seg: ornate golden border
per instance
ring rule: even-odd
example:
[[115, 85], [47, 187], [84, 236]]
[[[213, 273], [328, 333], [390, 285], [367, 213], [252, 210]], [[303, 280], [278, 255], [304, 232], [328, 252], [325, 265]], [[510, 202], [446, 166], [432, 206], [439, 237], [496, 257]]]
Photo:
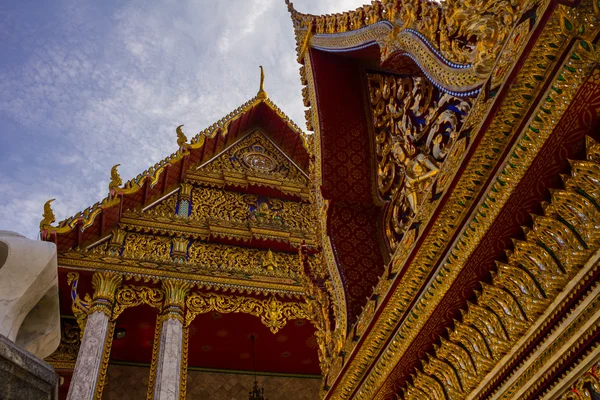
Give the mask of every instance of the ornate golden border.
[[97, 400], [101, 400], [103, 391], [107, 383], [107, 370], [109, 361], [116, 323], [116, 321], [109, 321], [108, 326], [106, 337], [104, 345], [104, 349], [102, 354], [102, 358], [99, 371], [98, 380], [96, 386], [94, 397]]
[[147, 394], [146, 396], [147, 400], [154, 400], [154, 392], [156, 381], [156, 377], [158, 358], [158, 354], [160, 349], [160, 345], [162, 329], [162, 325], [163, 319], [161, 315], [157, 315], [155, 326], [155, 330], [153, 342], [152, 357], [149, 374], [148, 383]]
[[63, 269], [97, 271], [110, 271], [124, 275], [126, 279], [147, 280], [161, 280], [170, 278], [186, 280], [200, 288], [218, 289], [235, 292], [260, 293], [265, 294], [276, 293], [285, 296], [289, 296], [296, 297], [305, 295], [304, 290], [300, 285], [283, 284], [258, 281], [256, 282], [240, 279], [224, 277], [213, 277], [191, 273], [184, 273], [161, 270], [159, 268], [160, 264], [148, 262], [142, 263], [148, 267], [139, 267], [122, 265], [107, 261], [86, 260], [86, 256], [78, 255], [79, 259], [68, 258], [63, 252], [59, 260], [59, 267]]
[[[551, 121], [539, 107], [537, 113], [532, 117], [531, 126], [535, 129], [541, 131], [541, 138], [532, 143], [523, 131], [519, 146], [529, 150], [523, 159], [519, 159], [512, 165], [507, 166], [509, 174], [512, 178], [516, 172], [520, 173], [525, 170], [533, 158], [534, 149], [539, 148], [566, 107], [578, 87], [589, 73], [593, 62], [583, 54], [583, 60], [569, 60], [580, 66], [582, 70], [569, 66], [555, 76], [555, 81], [549, 90], [552, 90], [548, 94], [554, 103], [558, 101], [561, 106], [557, 108], [555, 116]], [[333, 398], [346, 398], [364, 370], [369, 363], [367, 360], [375, 357], [387, 337], [390, 327], [394, 325], [392, 321], [397, 321], [403, 312], [402, 304], [408, 304], [418, 287], [410, 285], [414, 289], [408, 290], [406, 285], [399, 285], [404, 288], [402, 293], [395, 292], [387, 304], [394, 304], [394, 310], [384, 310], [371, 332], [363, 343], [356, 358], [359, 368], [349, 368], [338, 385], [334, 394], [328, 394]], [[459, 200], [447, 202], [457, 210], [446, 211], [447, 217], [451, 223], [444, 223], [443, 212], [437, 222], [438, 225], [444, 227], [461, 225], [456, 223], [458, 215], [464, 214], [464, 210], [470, 202], [464, 198], [472, 198], [471, 187], [473, 183], [482, 179], [480, 175], [486, 176], [486, 171], [480, 172], [481, 166], [490, 163], [480, 161], [490, 159], [497, 159], [498, 146], [497, 137], [501, 143], [505, 143], [507, 135], [503, 126], [503, 113], [516, 113], [514, 103], [509, 101], [511, 94], [509, 96], [495, 119], [500, 128], [493, 129], [493, 123], [480, 147], [479, 153], [484, 153], [473, 157], [472, 164], [480, 164], [475, 168], [470, 167], [460, 180], [465, 183], [456, 185], [465, 193], [453, 193], [453, 197]], [[430, 240], [421, 247], [417, 256], [404, 279], [418, 281], [422, 278], [417, 278], [414, 274], [422, 275], [422, 271], [415, 271], [415, 265], [430, 265], [431, 261], [439, 257], [439, 248], [444, 248], [439, 244], [452, 235], [444, 228], [442, 232], [438, 232], [435, 241]], [[406, 339], [414, 337], [418, 331], [413, 323], [409, 332], [402, 332], [402, 340], [396, 339], [391, 342], [393, 350], [387, 349], [388, 355], [383, 356], [386, 360], [386, 364], [379, 364], [374, 367], [382, 370], [376, 375], [371, 373], [367, 380], [377, 379], [380, 384], [389, 371], [394, 362], [402, 353], [400, 349], [405, 347], [410, 341]], [[543, 56], [548, 52], [547, 45], [552, 42], [540, 40], [531, 53], [520, 75], [522, 82], [529, 84], [528, 78], [538, 80], [534, 75], [546, 76], [549, 69], [547, 61], [543, 68], [534, 65], [540, 62], [535, 58]], [[492, 206], [495, 212], [500, 209], [505, 200], [516, 184], [516, 179], [510, 179], [507, 183], [501, 179], [488, 193], [496, 202]], [[419, 323], [427, 319], [428, 314], [422, 310], [432, 309], [433, 304], [437, 304], [443, 293], [438, 288], [443, 287], [449, 287], [452, 278], [446, 272], [441, 284], [435, 280], [436, 284], [435, 296], [428, 294], [426, 301], [427, 307], [420, 304], [414, 308], [419, 310]], [[494, 216], [489, 209], [490, 205], [486, 204], [484, 216], [478, 214], [472, 218], [478, 221], [468, 224], [479, 232], [460, 239], [458, 243], [475, 240], [474, 247], [487, 227], [481, 230], [478, 228], [488, 225]], [[521, 99], [517, 115], [523, 115], [527, 101], [520, 96], [531, 96], [526, 92], [521, 92], [519, 86], [513, 84], [512, 95]], [[409, 255], [411, 246], [401, 246], [396, 258], [396, 268], [401, 268], [403, 259]], [[444, 270], [450, 267], [454, 276], [460, 268], [457, 260], [452, 260], [453, 265], [444, 266]], [[364, 387], [358, 398], [362, 396], [368, 397], [373, 386], [367, 382], [368, 387]], [[344, 349], [346, 356], [353, 350], [355, 343], [350, 343]], [[469, 252], [463, 251], [459, 253], [461, 259], [468, 256]], [[561, 89], [561, 95], [557, 94], [552, 87]], [[475, 115], [481, 120], [481, 111], [477, 111]], [[469, 172], [477, 175], [473, 178], [467, 177]], [[548, 26], [548, 31], [553, 35], [552, 25]], [[533, 89], [539, 87], [539, 82], [534, 82]], [[566, 77], [569, 84], [563, 84], [562, 79]], [[557, 27], [559, 20], [555, 14], [554, 19]], [[586, 36], [594, 35], [588, 28]], [[566, 37], [572, 36], [575, 32], [567, 32]], [[564, 46], [558, 46], [559, 51], [565, 51]], [[492, 104], [485, 104], [484, 110]], [[502, 175], [506, 175], [506, 171], [501, 171]], [[434, 237], [435, 231], [429, 236]], [[527, 68], [527, 62], [532, 66]], [[431, 292], [432, 288], [425, 290]], [[404, 247], [405, 253], [401, 252]], [[429, 209], [427, 213], [433, 211]], [[518, 126], [515, 122], [511, 123]], [[544, 106], [543, 102], [540, 106]]]

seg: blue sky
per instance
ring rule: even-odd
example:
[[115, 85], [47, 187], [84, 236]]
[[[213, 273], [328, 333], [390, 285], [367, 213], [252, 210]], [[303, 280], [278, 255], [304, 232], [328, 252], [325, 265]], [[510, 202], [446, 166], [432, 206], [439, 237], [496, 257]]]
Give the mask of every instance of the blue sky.
[[[255, 95], [258, 89], [259, 65], [264, 65], [266, 74], [265, 87], [271, 99], [303, 129], [305, 124], [292, 24], [284, 0], [168, 1], [131, 0], [124, 1], [105, 0], [5, 0], [0, 2], [0, 153], [0, 230], [13, 230], [32, 238], [37, 237], [44, 201], [56, 197], [53, 207], [58, 222], [106, 197], [111, 165], [119, 163], [121, 175], [125, 182], [177, 149], [175, 127], [185, 123], [184, 132], [191, 137]], [[298, 0], [293, 3], [299, 11], [317, 14], [350, 10], [362, 4], [364, 0], [325, 1]]]

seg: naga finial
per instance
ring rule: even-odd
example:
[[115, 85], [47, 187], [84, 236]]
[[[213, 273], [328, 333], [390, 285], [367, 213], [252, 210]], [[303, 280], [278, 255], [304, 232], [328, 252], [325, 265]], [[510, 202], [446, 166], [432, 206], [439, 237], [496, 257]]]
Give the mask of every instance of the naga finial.
[[117, 170], [118, 166], [121, 164], [117, 164], [112, 167], [111, 172], [111, 180], [109, 184], [109, 191], [111, 195], [112, 196], [120, 186], [122, 184], [122, 180]]
[[268, 98], [268, 96], [265, 90], [264, 89], [264, 70], [262, 66], [260, 66], [261, 73], [260, 78], [260, 85], [259, 90], [257, 94], [257, 98], [262, 99], [264, 99], [263, 100]]
[[40, 231], [42, 231], [43, 230], [45, 226], [49, 225], [55, 222], [55, 216], [53, 211], [51, 207], [51, 203], [56, 199], [49, 199], [44, 205], [43, 218], [40, 223]]
[[177, 138], [177, 143], [180, 148], [181, 148], [185, 145], [187, 141], [187, 137], [186, 137], [181, 128], [185, 125], [181, 125], [176, 128]]

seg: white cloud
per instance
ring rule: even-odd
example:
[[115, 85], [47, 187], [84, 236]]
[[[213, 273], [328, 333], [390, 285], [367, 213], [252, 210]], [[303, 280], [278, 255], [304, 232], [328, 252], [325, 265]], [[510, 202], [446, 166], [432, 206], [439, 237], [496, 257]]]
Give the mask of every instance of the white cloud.
[[[138, 0], [117, 3], [114, 9], [101, 2], [65, 0], [46, 4], [45, 8], [33, 12], [25, 5], [0, 6], [0, 51], [14, 56], [0, 62], [0, 229], [14, 230], [36, 238], [43, 205], [48, 198], [58, 198], [52, 205], [59, 220], [74, 214], [105, 196], [111, 166], [119, 162], [122, 178], [129, 179], [176, 150], [175, 126], [183, 123], [189, 138], [256, 94], [258, 87], [259, 65], [265, 65], [267, 90], [271, 98], [301, 127], [305, 125], [292, 25], [284, 1], [264, 0], [153, 2]], [[319, 14], [356, 8], [362, 1], [327, 2], [314, 1], [295, 1], [298, 11]]]

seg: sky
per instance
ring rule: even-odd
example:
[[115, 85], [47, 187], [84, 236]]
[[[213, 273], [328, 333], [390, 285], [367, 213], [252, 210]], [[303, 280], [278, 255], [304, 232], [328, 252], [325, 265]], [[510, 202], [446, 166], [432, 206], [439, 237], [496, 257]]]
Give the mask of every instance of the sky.
[[[125, 182], [177, 150], [175, 127], [183, 123], [186, 135], [190, 138], [254, 96], [259, 86], [259, 64], [265, 67], [265, 88], [271, 99], [304, 130], [305, 123], [292, 23], [284, 0], [102, 0], [0, 0], [0, 185], [0, 230], [15, 231], [33, 239], [37, 237], [44, 203], [54, 197], [53, 209], [58, 221], [71, 216], [102, 199], [107, 195], [111, 167], [120, 162], [119, 172]], [[298, 0], [293, 3], [297, 11], [316, 14], [346, 11], [360, 6], [365, 0], [326, 1], [322, 0]]]

